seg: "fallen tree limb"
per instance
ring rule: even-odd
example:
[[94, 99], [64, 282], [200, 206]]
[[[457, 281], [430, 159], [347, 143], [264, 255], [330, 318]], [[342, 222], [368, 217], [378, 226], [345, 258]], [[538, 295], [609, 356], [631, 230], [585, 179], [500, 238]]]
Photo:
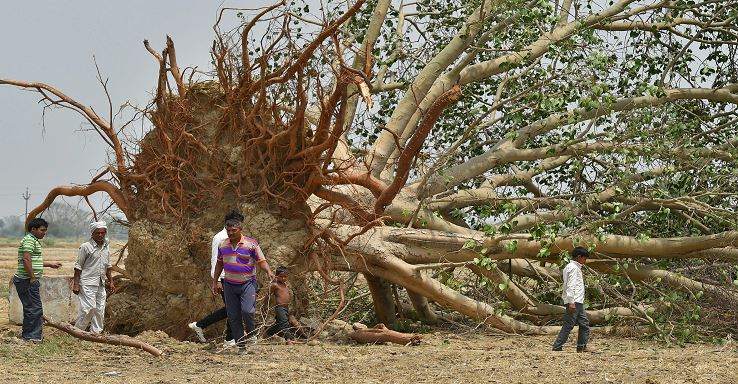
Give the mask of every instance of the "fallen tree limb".
[[[494, 264], [487, 269], [472, 264], [467, 267], [477, 275], [485, 277], [498, 284], [504, 284], [505, 288], [503, 292], [508, 300], [514, 308], [523, 313], [539, 316], [563, 315], [566, 310], [564, 306], [538, 302], [532, 299], [500, 270]], [[638, 313], [629, 308], [621, 307], [611, 307], [597, 310], [587, 310], [586, 312], [591, 324], [601, 324], [607, 322], [612, 316], [623, 317], [629, 317], [640, 318]], [[652, 311], [652, 307], [643, 307], [638, 309], [643, 312]]]
[[389, 329], [384, 324], [380, 323], [373, 328], [357, 328], [347, 336], [360, 343], [379, 343], [390, 342], [403, 345], [419, 345], [422, 339], [420, 335], [397, 332]]
[[88, 341], [114, 345], [121, 345], [141, 349], [159, 358], [163, 354], [162, 351], [144, 342], [128, 336], [122, 335], [108, 335], [96, 334], [78, 329], [69, 324], [63, 323], [58, 323], [51, 320], [46, 316], [42, 316], [47, 325], [67, 333], [76, 338]]
[[608, 261], [594, 261], [585, 265], [596, 271], [608, 274], [627, 276], [634, 281], [657, 281], [670, 287], [681, 291], [688, 292], [693, 294], [698, 291], [702, 291], [715, 297], [727, 300], [734, 300], [738, 299], [738, 293], [725, 287], [709, 284], [694, 280], [680, 274], [669, 271], [646, 266], [634, 267], [636, 266], [618, 267], [615, 263]]

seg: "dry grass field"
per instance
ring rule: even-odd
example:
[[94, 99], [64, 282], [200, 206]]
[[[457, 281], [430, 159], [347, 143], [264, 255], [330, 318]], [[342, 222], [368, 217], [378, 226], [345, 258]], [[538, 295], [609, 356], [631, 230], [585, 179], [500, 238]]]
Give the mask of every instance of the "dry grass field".
[[[13, 245], [0, 246], [0, 276], [3, 280], [0, 299], [0, 383], [357, 383], [665, 383], [735, 383], [738, 379], [738, 347], [733, 343], [722, 345], [691, 345], [681, 348], [646, 340], [594, 337], [591, 343], [599, 353], [584, 355], [570, 351], [550, 352], [551, 338], [493, 334], [478, 330], [452, 332], [441, 330], [425, 335], [424, 343], [416, 348], [388, 345], [337, 345], [325, 343], [316, 346], [298, 345], [292, 346], [263, 343], [252, 347], [246, 355], [220, 351], [215, 345], [176, 341], [159, 332], [148, 332], [138, 336], [165, 351], [164, 357], [155, 358], [136, 350], [81, 341], [47, 327], [45, 342], [37, 345], [18, 342], [19, 327], [8, 323], [7, 283], [14, 272], [17, 252]], [[63, 262], [63, 268], [50, 274], [71, 274], [76, 245], [55, 245], [44, 250], [46, 260]]]

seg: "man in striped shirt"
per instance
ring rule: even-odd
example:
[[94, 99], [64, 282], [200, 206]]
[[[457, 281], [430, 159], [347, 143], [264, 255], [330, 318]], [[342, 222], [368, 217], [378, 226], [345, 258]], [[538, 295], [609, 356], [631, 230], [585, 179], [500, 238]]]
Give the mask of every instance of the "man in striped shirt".
[[56, 269], [62, 267], [60, 262], [48, 263], [43, 262], [41, 240], [45, 237], [49, 225], [43, 218], [34, 218], [28, 222], [29, 233], [23, 238], [18, 250], [18, 267], [13, 282], [23, 307], [22, 339], [26, 341], [40, 342], [42, 338], [43, 312], [40, 294], [40, 284], [39, 280], [42, 276], [44, 266]]
[[[206, 340], [204, 333], [204, 329], [215, 323], [223, 320], [227, 320], [227, 310], [225, 306], [225, 298], [222, 291], [222, 285], [224, 277], [224, 270], [218, 278], [220, 283], [220, 291], [224, 306], [210, 313], [198, 321], [189, 323], [188, 326], [196, 335], [199, 341], [204, 343]], [[215, 269], [217, 262], [218, 251], [222, 242], [228, 238], [227, 230], [224, 226], [223, 229], [214, 235], [211, 242], [211, 278], [214, 278]], [[235, 346], [235, 341], [232, 336], [230, 325], [226, 321], [225, 340], [223, 348]], [[232, 210], [224, 216], [224, 221], [232, 219], [242, 222], [244, 218], [238, 211]]]
[[[245, 344], [247, 336], [249, 342], [256, 342], [254, 318], [257, 285], [256, 278], [257, 265], [268, 274], [270, 281], [275, 278], [256, 239], [243, 236], [241, 221], [230, 219], [225, 222], [228, 238], [219, 244], [217, 260], [211, 286], [212, 293], [216, 295], [223, 290], [226, 305], [227, 315], [233, 338], [240, 348]], [[218, 282], [218, 278], [224, 270], [222, 289]], [[244, 323], [245, 323], [247, 334], [244, 338]]]

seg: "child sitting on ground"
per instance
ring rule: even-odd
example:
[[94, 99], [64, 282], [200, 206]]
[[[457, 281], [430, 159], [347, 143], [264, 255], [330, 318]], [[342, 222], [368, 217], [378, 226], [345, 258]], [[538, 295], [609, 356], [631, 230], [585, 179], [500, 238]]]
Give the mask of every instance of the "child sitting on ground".
[[287, 283], [288, 279], [288, 272], [287, 268], [283, 266], [279, 266], [275, 272], [275, 278], [270, 287], [269, 293], [274, 303], [275, 322], [272, 326], [268, 328], [266, 333], [268, 337], [276, 335], [285, 338], [290, 344], [295, 337], [290, 326], [290, 317], [288, 308], [291, 300], [291, 294], [290, 289]]

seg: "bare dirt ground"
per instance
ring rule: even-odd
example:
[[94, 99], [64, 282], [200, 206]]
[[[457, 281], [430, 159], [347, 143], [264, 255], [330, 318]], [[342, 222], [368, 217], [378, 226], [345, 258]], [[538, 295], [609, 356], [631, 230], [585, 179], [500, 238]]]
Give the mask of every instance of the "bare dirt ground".
[[[16, 340], [21, 327], [8, 324], [7, 282], [15, 271], [16, 248], [7, 246], [0, 248], [0, 361], [0, 383], [278, 383], [580, 383], [735, 383], [738, 379], [738, 347], [735, 342], [721, 346], [709, 344], [673, 348], [654, 341], [593, 336], [591, 343], [599, 353], [582, 355], [569, 350], [562, 352], [550, 352], [551, 337], [531, 337], [496, 334], [479, 330], [454, 333], [443, 331], [426, 334], [422, 345], [415, 347], [388, 345], [340, 345], [325, 343], [316, 346], [300, 345], [289, 346], [261, 343], [250, 348], [249, 353], [220, 352], [215, 345], [175, 341], [162, 333], [148, 332], [138, 336], [165, 351], [164, 357], [156, 358], [135, 349], [83, 342], [51, 328], [45, 327], [45, 341], [40, 344], [26, 344]], [[75, 248], [58, 246], [45, 248], [45, 260], [63, 262], [63, 268], [51, 274], [71, 274]]]

